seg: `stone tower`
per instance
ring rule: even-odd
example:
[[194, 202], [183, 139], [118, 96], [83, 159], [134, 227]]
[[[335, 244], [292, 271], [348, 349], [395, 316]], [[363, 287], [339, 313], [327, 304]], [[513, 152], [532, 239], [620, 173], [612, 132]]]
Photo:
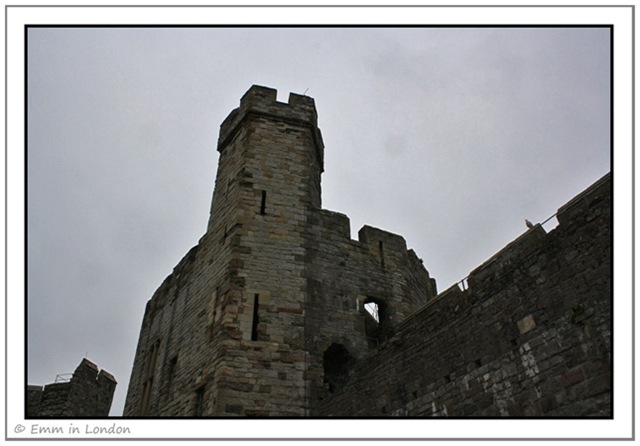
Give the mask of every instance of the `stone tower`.
[[[275, 89], [252, 86], [221, 125], [218, 146], [220, 156], [207, 232], [169, 274], [146, 306], [123, 416], [318, 416], [318, 402], [345, 384], [354, 363], [377, 350], [379, 341], [391, 337], [401, 321], [436, 295], [435, 283], [401, 236], [367, 226], [360, 229], [358, 240], [352, 240], [347, 216], [322, 209], [320, 181], [323, 168], [323, 144], [313, 98], [290, 93], [288, 103], [277, 102]], [[375, 317], [365, 307], [374, 308]]]
[[57, 418], [66, 417], [107, 417], [109, 413], [117, 383], [114, 377], [105, 370], [99, 370], [96, 364], [84, 358], [75, 370], [71, 378], [67, 381], [56, 382], [42, 386], [28, 385], [27, 390], [27, 417]]

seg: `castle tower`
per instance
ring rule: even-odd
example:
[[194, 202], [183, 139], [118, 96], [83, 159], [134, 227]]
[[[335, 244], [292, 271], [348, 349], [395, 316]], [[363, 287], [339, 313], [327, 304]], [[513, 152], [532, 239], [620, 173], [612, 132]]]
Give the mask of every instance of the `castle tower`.
[[75, 370], [70, 379], [52, 383], [42, 386], [28, 385], [27, 390], [27, 417], [57, 418], [62, 417], [107, 417], [109, 413], [117, 383], [114, 377], [105, 370], [101, 370], [92, 362], [84, 358]]
[[[346, 383], [351, 365], [373, 353], [403, 319], [435, 295], [435, 284], [413, 251], [408, 251], [402, 237], [370, 227], [361, 229], [358, 242], [350, 238], [348, 217], [321, 209], [320, 177], [323, 170], [323, 145], [313, 98], [291, 93], [288, 103], [277, 102], [275, 89], [253, 86], [221, 125], [218, 146], [220, 155], [207, 232], [179, 263], [147, 304], [132, 372], [124, 416], [314, 416], [320, 399]], [[366, 312], [365, 305], [379, 309], [377, 319]]]

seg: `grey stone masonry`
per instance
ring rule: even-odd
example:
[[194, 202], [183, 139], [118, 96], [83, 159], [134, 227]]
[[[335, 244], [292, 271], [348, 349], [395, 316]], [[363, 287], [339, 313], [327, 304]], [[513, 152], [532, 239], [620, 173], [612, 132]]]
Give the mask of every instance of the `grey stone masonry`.
[[243, 417], [460, 416], [611, 416], [611, 184], [608, 176], [558, 211], [559, 227], [548, 233], [536, 225], [470, 274], [466, 290], [454, 286], [438, 294], [435, 281], [402, 236], [365, 225], [352, 240], [348, 216], [321, 208], [321, 181], [324, 147], [313, 98], [292, 93], [287, 103], [278, 102], [274, 89], [253, 85], [221, 125], [218, 143], [219, 159], [207, 231], [177, 265], [146, 304], [124, 410], [127, 417]]
[[321, 402], [318, 412], [327, 416], [399, 416], [414, 417], [437, 416], [462, 417], [612, 417], [612, 289], [611, 176], [607, 175], [557, 211], [559, 225], [547, 234], [540, 225], [536, 225], [470, 273], [466, 290], [454, 285], [404, 321], [391, 339], [364, 361], [351, 368], [342, 390], [330, 395]]
[[[316, 416], [317, 402], [342, 384], [345, 370], [341, 363], [358, 361], [391, 335], [401, 320], [436, 295], [435, 284], [413, 251], [408, 250], [403, 237], [365, 226], [356, 241], [350, 238], [348, 217], [321, 208], [321, 182], [324, 148], [313, 98], [292, 93], [287, 103], [278, 102], [274, 89], [254, 85], [240, 100], [240, 104], [222, 123], [218, 142], [219, 160], [207, 232], [161, 285], [147, 305], [143, 321], [125, 407], [124, 416]], [[365, 304], [379, 307], [379, 322], [365, 310]]]
[[27, 417], [48, 417], [59, 418], [72, 417], [76, 418], [89, 417], [108, 417], [117, 383], [114, 377], [108, 372], [104, 370], [99, 370], [95, 364], [85, 358], [80, 362], [69, 381], [56, 382], [43, 386], [28, 385], [27, 390]]

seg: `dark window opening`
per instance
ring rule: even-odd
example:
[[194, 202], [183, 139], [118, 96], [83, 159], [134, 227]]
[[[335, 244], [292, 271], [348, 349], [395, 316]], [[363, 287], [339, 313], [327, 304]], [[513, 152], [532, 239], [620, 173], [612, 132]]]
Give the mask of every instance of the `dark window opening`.
[[251, 337], [251, 341], [258, 341], [258, 335], [259, 313], [259, 296], [257, 293], [254, 297], [253, 314]]
[[224, 244], [228, 236], [228, 229], [226, 225], [225, 224], [224, 231], [222, 238], [220, 240], [220, 244]]
[[195, 402], [194, 411], [194, 416], [198, 417], [202, 417], [203, 416], [204, 406], [204, 385], [196, 390]]
[[380, 261], [381, 267], [385, 268], [384, 253], [384, 246], [382, 241], [379, 241], [379, 249]]
[[365, 320], [365, 332], [369, 348], [377, 348], [383, 337], [384, 330], [386, 329], [385, 316], [385, 308], [383, 302], [368, 298], [363, 304]]
[[178, 358], [176, 354], [171, 360], [168, 367], [167, 388], [167, 395], [170, 400], [173, 396], [173, 383], [177, 366]]
[[218, 318], [218, 311], [217, 309], [218, 303], [219, 287], [216, 287], [212, 294], [210, 299], [209, 306], [207, 324], [207, 332], [210, 340], [214, 339], [215, 327], [215, 323]]
[[260, 213], [261, 215], [265, 215], [266, 205], [266, 191], [263, 190], [261, 196], [261, 200]]
[[328, 391], [332, 393], [344, 387], [348, 379], [349, 370], [352, 360], [351, 356], [345, 347], [341, 344], [332, 344], [324, 353], [323, 358], [324, 380], [325, 385]]

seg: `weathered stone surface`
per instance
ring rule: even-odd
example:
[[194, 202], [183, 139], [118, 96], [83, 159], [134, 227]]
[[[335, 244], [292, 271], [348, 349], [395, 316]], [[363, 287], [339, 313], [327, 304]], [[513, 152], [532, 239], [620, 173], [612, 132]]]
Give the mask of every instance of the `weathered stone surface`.
[[74, 372], [72, 378], [66, 382], [59, 382], [46, 385], [44, 387], [29, 385], [27, 389], [27, 417], [105, 417], [109, 414], [117, 382], [111, 374], [103, 370], [99, 371], [97, 366], [87, 359], [83, 359]]
[[[318, 413], [331, 416], [362, 416], [383, 415], [378, 408], [382, 405], [387, 413], [402, 413], [408, 416], [543, 416], [548, 417], [585, 416], [608, 417], [612, 416], [611, 389], [612, 379], [611, 310], [612, 306], [611, 213], [611, 177], [607, 175], [559, 210], [560, 225], [546, 235], [539, 226], [530, 230], [471, 273], [467, 290], [449, 289], [403, 323], [395, 335], [399, 342], [390, 341], [382, 345], [379, 352], [356, 365], [351, 371], [349, 380], [342, 389], [321, 401]], [[405, 392], [390, 392], [394, 386], [406, 388]], [[376, 391], [370, 390], [370, 382], [376, 382]]]
[[[324, 149], [313, 98], [292, 94], [287, 104], [277, 102], [275, 90], [254, 85], [221, 125], [218, 149], [220, 156], [207, 232], [179, 263], [147, 304], [125, 405], [124, 416], [520, 416], [560, 415], [574, 410], [582, 415], [609, 414], [611, 269], [609, 180], [605, 180], [562, 209], [561, 226], [547, 234], [538, 224], [470, 274], [467, 291], [453, 287], [437, 296], [435, 282], [402, 237], [367, 225], [359, 231], [357, 240], [351, 239], [347, 216], [321, 208], [320, 184]], [[367, 312], [371, 306], [378, 319]]]

